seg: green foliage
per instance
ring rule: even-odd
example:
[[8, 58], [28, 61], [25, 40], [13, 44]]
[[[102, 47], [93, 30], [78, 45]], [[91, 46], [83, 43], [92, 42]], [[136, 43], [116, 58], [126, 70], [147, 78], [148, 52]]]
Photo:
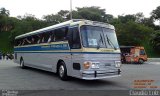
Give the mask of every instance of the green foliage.
[[129, 21], [135, 21], [136, 19], [134, 15], [127, 15], [123, 16], [118, 16], [118, 18], [121, 22], [122, 23], [127, 23]]
[[100, 9], [100, 7], [98, 7], [92, 6], [94, 7], [89, 7], [77, 8], [77, 11], [80, 16], [85, 19], [96, 21], [103, 21], [104, 23], [103, 18], [104, 18], [106, 13], [105, 14], [105, 9]]
[[61, 16], [57, 14], [58, 15], [50, 14], [52, 15], [47, 15], [42, 18], [50, 25], [52, 25], [63, 22], [64, 20]]
[[12, 53], [13, 51], [13, 47], [11, 43], [9, 38], [10, 32], [0, 32], [0, 51], [7, 53], [7, 52]]
[[160, 54], [160, 30], [156, 31], [152, 36], [152, 37], [150, 41], [153, 46], [154, 49], [158, 51], [156, 52], [159, 52]]
[[9, 16], [10, 12], [9, 14], [9, 10], [7, 10], [4, 8], [0, 8], [0, 15]]
[[136, 16], [138, 15], [126, 15], [124, 16], [118, 16], [118, 18], [115, 18], [112, 22], [113, 26], [114, 24], [115, 26], [118, 38], [118, 42], [119, 40], [120, 45], [126, 45], [143, 46], [143, 42], [146, 41], [148, 41], [150, 37], [150, 33], [151, 35], [154, 31], [153, 28], [146, 26], [143, 24], [141, 24], [142, 19], [139, 17]]
[[70, 14], [71, 13], [67, 10], [60, 10], [58, 13], [58, 15], [64, 19], [68, 19], [66, 18], [70, 19], [68, 17]]
[[148, 42], [143, 42], [143, 44], [141, 45], [143, 45], [148, 56], [148, 57], [153, 58], [155, 58], [160, 57], [160, 53], [159, 55], [158, 50], [155, 50], [151, 44], [149, 43], [151, 42], [146, 41]]
[[159, 6], [154, 10], [153, 10], [151, 14], [153, 16], [151, 17], [157, 20], [160, 20], [160, 6]]

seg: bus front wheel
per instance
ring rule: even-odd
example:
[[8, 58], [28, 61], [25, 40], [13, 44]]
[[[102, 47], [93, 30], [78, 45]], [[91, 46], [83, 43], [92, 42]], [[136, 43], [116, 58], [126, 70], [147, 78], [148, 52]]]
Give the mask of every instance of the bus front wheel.
[[61, 80], [65, 80], [64, 81], [68, 79], [67, 73], [67, 69], [65, 63], [63, 62], [61, 62], [58, 68], [58, 74]]

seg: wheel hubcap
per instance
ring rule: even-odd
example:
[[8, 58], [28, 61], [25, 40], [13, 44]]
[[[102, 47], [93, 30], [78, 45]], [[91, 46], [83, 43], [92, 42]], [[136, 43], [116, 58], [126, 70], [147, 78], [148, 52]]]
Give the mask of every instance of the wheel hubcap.
[[59, 69], [59, 73], [60, 77], [63, 77], [64, 73], [64, 67], [61, 65]]
[[140, 60], [140, 63], [143, 63], [143, 60]]

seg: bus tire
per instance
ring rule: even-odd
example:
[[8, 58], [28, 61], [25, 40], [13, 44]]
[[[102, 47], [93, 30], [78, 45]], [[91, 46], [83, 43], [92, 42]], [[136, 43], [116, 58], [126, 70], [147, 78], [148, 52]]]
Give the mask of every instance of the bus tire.
[[139, 59], [138, 61], [141, 65], [142, 63], [143, 65], [144, 61], [143, 59]]
[[24, 65], [24, 61], [22, 57], [20, 60], [20, 66], [23, 70], [24, 69], [27, 67]]
[[67, 71], [67, 70], [66, 66], [64, 62], [60, 62], [60, 64], [58, 68], [58, 74], [60, 79], [64, 81], [68, 80]]

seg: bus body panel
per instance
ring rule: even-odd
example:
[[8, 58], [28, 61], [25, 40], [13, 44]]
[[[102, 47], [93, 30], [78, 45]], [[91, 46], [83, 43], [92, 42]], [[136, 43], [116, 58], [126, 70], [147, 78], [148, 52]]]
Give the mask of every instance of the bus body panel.
[[[116, 67], [114, 65], [115, 61], [119, 61], [120, 58], [120, 54], [119, 53], [115, 54], [110, 54], [112, 53], [106, 54], [95, 53], [83, 52], [79, 53], [73, 52], [71, 58], [71, 54], [67, 52], [62, 53], [58, 54], [53, 52], [49, 53], [18, 53], [17, 58], [23, 57], [25, 65], [27, 66], [36, 68], [48, 71], [54, 72], [58, 71], [56, 69], [58, 60], [62, 60], [65, 62], [67, 69], [67, 75], [70, 76], [82, 79], [96, 79], [107, 78], [107, 76], [115, 77], [120, 75], [118, 72], [118, 68], [114, 68]], [[86, 61], [100, 62], [100, 69], [93, 69], [85, 70], [83, 67], [83, 63]], [[80, 63], [81, 67], [81, 69], [79, 70], [75, 70], [73, 67], [73, 63]], [[94, 72], [96, 71], [98, 71], [96, 72], [101, 74], [96, 76], [98, 77], [94, 77]], [[89, 74], [93, 74], [93, 76], [91, 77], [87, 77], [87, 73]], [[15, 62], [19, 63], [20, 59], [17, 59]], [[113, 72], [113, 74], [110, 74], [110, 72]], [[86, 73], [85, 75], [83, 74]], [[101, 75], [104, 74], [106, 75]], [[37, 57], [39, 58], [36, 58]], [[42, 58], [44, 59], [41, 59]], [[82, 76], [83, 75], [85, 76]]]
[[[103, 53], [101, 54], [97, 52], [98, 53], [93, 53], [87, 52], [89, 53], [85, 52], [87, 53], [84, 52], [84, 54], [74, 54], [73, 59], [74, 61], [72, 62], [80, 62], [81, 64], [81, 69], [80, 71], [72, 70], [74, 71], [72, 75], [75, 77], [81, 78], [81, 79], [85, 78], [83, 79], [95, 79], [106, 78], [106, 77], [111, 75], [112, 76], [117, 76], [121, 74], [119, 72], [118, 74], [119, 68], [115, 68], [115, 61], [119, 61], [120, 59], [120, 53], [114, 54], [107, 53]], [[87, 70], [83, 68], [83, 63], [86, 61], [99, 62], [100, 64], [100, 68], [98, 69], [91, 69], [93, 68], [87, 69]], [[95, 70], [98, 73], [99, 73], [99, 75], [97, 74], [96, 78], [94, 75], [95, 73], [94, 74]], [[80, 76], [78, 77], [78, 73]], [[86, 76], [88, 75], [89, 77]], [[111, 73], [113, 74], [110, 74]]]

